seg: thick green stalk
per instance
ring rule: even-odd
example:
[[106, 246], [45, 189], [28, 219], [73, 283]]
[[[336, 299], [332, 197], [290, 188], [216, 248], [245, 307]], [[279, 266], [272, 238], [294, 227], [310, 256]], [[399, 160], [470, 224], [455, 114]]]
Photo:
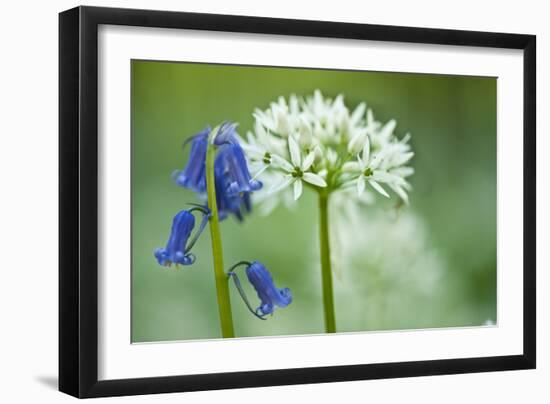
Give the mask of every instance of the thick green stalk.
[[321, 264], [322, 286], [324, 310], [325, 329], [327, 333], [336, 333], [336, 327], [334, 305], [334, 298], [332, 278], [331, 259], [330, 250], [329, 233], [328, 192], [321, 191], [319, 194], [319, 226], [320, 246]]
[[230, 338], [234, 337], [234, 331], [229, 293], [228, 277], [224, 270], [222, 246], [218, 212], [216, 198], [214, 164], [216, 152], [216, 148], [211, 139], [218, 129], [213, 130], [209, 137], [206, 160], [206, 176], [208, 204], [211, 214], [209, 221], [211, 236], [212, 250], [217, 296], [220, 321], [221, 330], [223, 338]]

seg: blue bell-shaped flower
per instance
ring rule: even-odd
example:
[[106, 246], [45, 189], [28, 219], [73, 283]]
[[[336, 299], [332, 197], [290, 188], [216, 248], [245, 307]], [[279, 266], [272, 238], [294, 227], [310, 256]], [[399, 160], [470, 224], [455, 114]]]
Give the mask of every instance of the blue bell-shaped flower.
[[191, 138], [185, 143], [191, 142], [191, 148], [188, 161], [186, 166], [183, 170], [177, 171], [173, 174], [175, 182], [179, 185], [198, 193], [206, 192], [206, 155], [208, 143], [208, 136], [211, 130], [210, 127], [206, 127], [204, 130], [198, 133]]
[[[170, 266], [171, 264], [192, 265], [195, 261], [195, 255], [189, 252], [204, 229], [208, 220], [209, 215], [206, 209], [197, 207], [190, 210], [183, 210], [176, 214], [173, 220], [171, 231], [166, 247], [156, 249], [154, 253], [155, 257], [160, 265], [165, 266]], [[195, 218], [191, 212], [195, 210], [200, 210], [204, 215], [200, 226], [194, 237], [190, 239], [193, 230], [195, 226]]]

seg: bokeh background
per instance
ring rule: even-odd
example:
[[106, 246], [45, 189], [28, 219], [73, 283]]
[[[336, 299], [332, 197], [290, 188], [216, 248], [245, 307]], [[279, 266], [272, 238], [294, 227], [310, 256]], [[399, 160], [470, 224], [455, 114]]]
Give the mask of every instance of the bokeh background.
[[[254, 107], [264, 109], [280, 95], [309, 95], [317, 88], [331, 98], [342, 92], [350, 109], [364, 100], [382, 123], [395, 117], [399, 137], [410, 131], [415, 155], [411, 164], [417, 170], [411, 181], [413, 188], [408, 207], [396, 207], [397, 198], [387, 202], [378, 196], [372, 205], [358, 207], [342, 196], [333, 199], [331, 223], [337, 327], [339, 332], [473, 326], [496, 323], [496, 78], [396, 73], [362, 72], [139, 61], [132, 61], [132, 341], [141, 342], [220, 338], [209, 234], [206, 230], [193, 250], [198, 258], [196, 264], [176, 270], [158, 266], [152, 251], [166, 244], [173, 216], [197, 197], [172, 183], [171, 172], [185, 166], [188, 150], [182, 150], [182, 142], [209, 124], [213, 126], [225, 120], [237, 121], [243, 134], [252, 127]], [[315, 334], [324, 333], [317, 239], [317, 200], [308, 188], [293, 210], [281, 206], [265, 218], [256, 211], [241, 224], [231, 218], [222, 223], [225, 266], [244, 259], [261, 261], [271, 270], [279, 287], [291, 287], [295, 301], [264, 322], [249, 313], [232, 286], [231, 296], [236, 333], [239, 337], [279, 335]], [[253, 301], [257, 302], [254, 290], [244, 285]]]

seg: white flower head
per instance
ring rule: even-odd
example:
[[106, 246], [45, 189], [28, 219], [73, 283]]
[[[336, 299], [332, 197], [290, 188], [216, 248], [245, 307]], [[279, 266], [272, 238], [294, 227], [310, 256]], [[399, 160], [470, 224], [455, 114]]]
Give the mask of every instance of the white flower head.
[[279, 156], [272, 155], [274, 163], [280, 167], [285, 173], [281, 181], [273, 187], [272, 192], [276, 192], [294, 183], [294, 199], [297, 200], [301, 196], [303, 189], [302, 180], [317, 187], [326, 187], [327, 185], [324, 179], [319, 175], [309, 171], [315, 159], [315, 154], [312, 150], [302, 160], [302, 151], [293, 136], [289, 136], [288, 141], [290, 157], [290, 162]]
[[414, 155], [409, 144], [410, 134], [399, 140], [394, 133], [397, 123], [393, 119], [383, 124], [375, 119], [373, 111], [363, 101], [351, 110], [346, 106], [342, 93], [333, 99], [323, 96], [320, 90], [315, 90], [312, 96], [300, 97], [292, 95], [287, 99], [280, 97], [265, 110], [256, 109], [253, 114], [255, 120], [254, 129], [243, 143], [254, 176], [263, 181], [263, 175], [278, 179], [269, 191], [273, 199], [279, 197], [284, 189], [292, 186], [295, 201], [302, 195], [304, 184], [313, 189], [330, 193], [339, 189], [346, 189], [355, 184], [358, 197], [363, 194], [367, 184], [384, 197], [391, 197], [385, 186], [406, 203], [411, 187], [406, 178], [413, 174], [413, 169], [406, 165]]

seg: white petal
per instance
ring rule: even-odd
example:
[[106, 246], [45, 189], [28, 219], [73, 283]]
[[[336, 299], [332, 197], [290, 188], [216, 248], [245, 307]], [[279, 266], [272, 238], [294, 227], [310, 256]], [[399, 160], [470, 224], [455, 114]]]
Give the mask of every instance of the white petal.
[[364, 192], [365, 188], [365, 179], [364, 175], [360, 175], [357, 180], [357, 190], [359, 197]]
[[296, 167], [300, 167], [301, 165], [301, 152], [299, 147], [296, 141], [293, 137], [294, 136], [289, 136], [288, 139], [289, 150], [292, 164]]
[[369, 180], [369, 184], [377, 191], [381, 194], [389, 198], [390, 197], [389, 195], [380, 184], [373, 180]]
[[368, 163], [370, 155], [370, 140], [368, 136], [367, 136], [362, 152], [362, 158], [364, 162]]
[[301, 146], [307, 149], [311, 147], [313, 139], [313, 132], [311, 126], [307, 120], [304, 116], [300, 116], [300, 134], [299, 141]]
[[289, 133], [290, 126], [288, 120], [287, 112], [281, 109], [277, 111], [276, 119], [277, 117], [277, 125], [276, 132], [280, 134], [281, 135], [288, 135]]
[[347, 148], [348, 152], [351, 154], [356, 154], [360, 152], [363, 150], [365, 143], [368, 139], [366, 132], [362, 130], [359, 130], [352, 138], [349, 142]]
[[401, 177], [406, 177], [410, 176], [414, 174], [414, 169], [411, 167], [403, 166], [405, 167], [400, 167], [391, 169], [390, 172]]
[[394, 130], [396, 126], [396, 121], [392, 119], [393, 120], [388, 121], [381, 129], [379, 133], [379, 136], [384, 139], [388, 139], [393, 133]]
[[270, 166], [268, 164], [262, 163], [263, 165], [255, 174], [252, 179], [255, 180]]
[[334, 166], [336, 162], [338, 159], [338, 153], [334, 150], [332, 148], [328, 147], [326, 151], [326, 158], [330, 165]]
[[313, 163], [315, 158], [315, 154], [313, 151], [309, 153], [304, 160], [303, 163], [302, 167], [301, 167], [303, 171], [305, 171], [309, 169]]
[[372, 158], [372, 160], [369, 165], [373, 170], [378, 168], [382, 162], [383, 159], [385, 155], [384, 150], [382, 150]]
[[393, 165], [398, 166], [402, 165], [406, 163], [414, 156], [414, 152], [407, 152], [409, 153], [404, 153], [394, 157], [393, 162], [392, 160]]
[[350, 161], [352, 162], [347, 162], [343, 164], [342, 169], [343, 172], [356, 172], [361, 171], [361, 167], [359, 163], [356, 161]]
[[295, 169], [294, 168], [288, 161], [281, 157], [275, 154], [274, 153], [271, 157], [272, 163], [276, 166], [283, 168], [286, 171], [291, 172]]
[[300, 198], [303, 189], [302, 182], [300, 179], [297, 179], [294, 183], [294, 199], [297, 200]]
[[296, 115], [299, 113], [299, 104], [297, 96], [294, 94], [292, 94], [289, 99], [289, 103], [290, 109], [291, 114]]
[[371, 127], [375, 124], [375, 121], [373, 113], [371, 109], [368, 109], [367, 114], [367, 124], [370, 128]]
[[327, 185], [326, 181], [320, 176], [316, 174], [308, 172], [303, 174], [303, 180], [311, 184], [321, 187], [326, 187]]
[[403, 178], [393, 174], [383, 171], [378, 170], [374, 170], [373, 175], [373, 179], [380, 182], [387, 183], [392, 183], [400, 185], [402, 185], [405, 181]]
[[400, 143], [405, 144], [407, 144], [411, 137], [410, 133], [407, 133], [400, 141]]
[[364, 115], [366, 108], [366, 104], [363, 102], [358, 105], [353, 112], [350, 119], [353, 124], [357, 124], [361, 120]]
[[407, 193], [401, 187], [397, 185], [390, 184], [390, 186], [392, 189], [408, 206], [409, 202], [409, 201]]
[[283, 177], [277, 182], [273, 185], [269, 191], [270, 194], [275, 193], [285, 188], [291, 184], [295, 179], [295, 178], [290, 175], [286, 175]]

